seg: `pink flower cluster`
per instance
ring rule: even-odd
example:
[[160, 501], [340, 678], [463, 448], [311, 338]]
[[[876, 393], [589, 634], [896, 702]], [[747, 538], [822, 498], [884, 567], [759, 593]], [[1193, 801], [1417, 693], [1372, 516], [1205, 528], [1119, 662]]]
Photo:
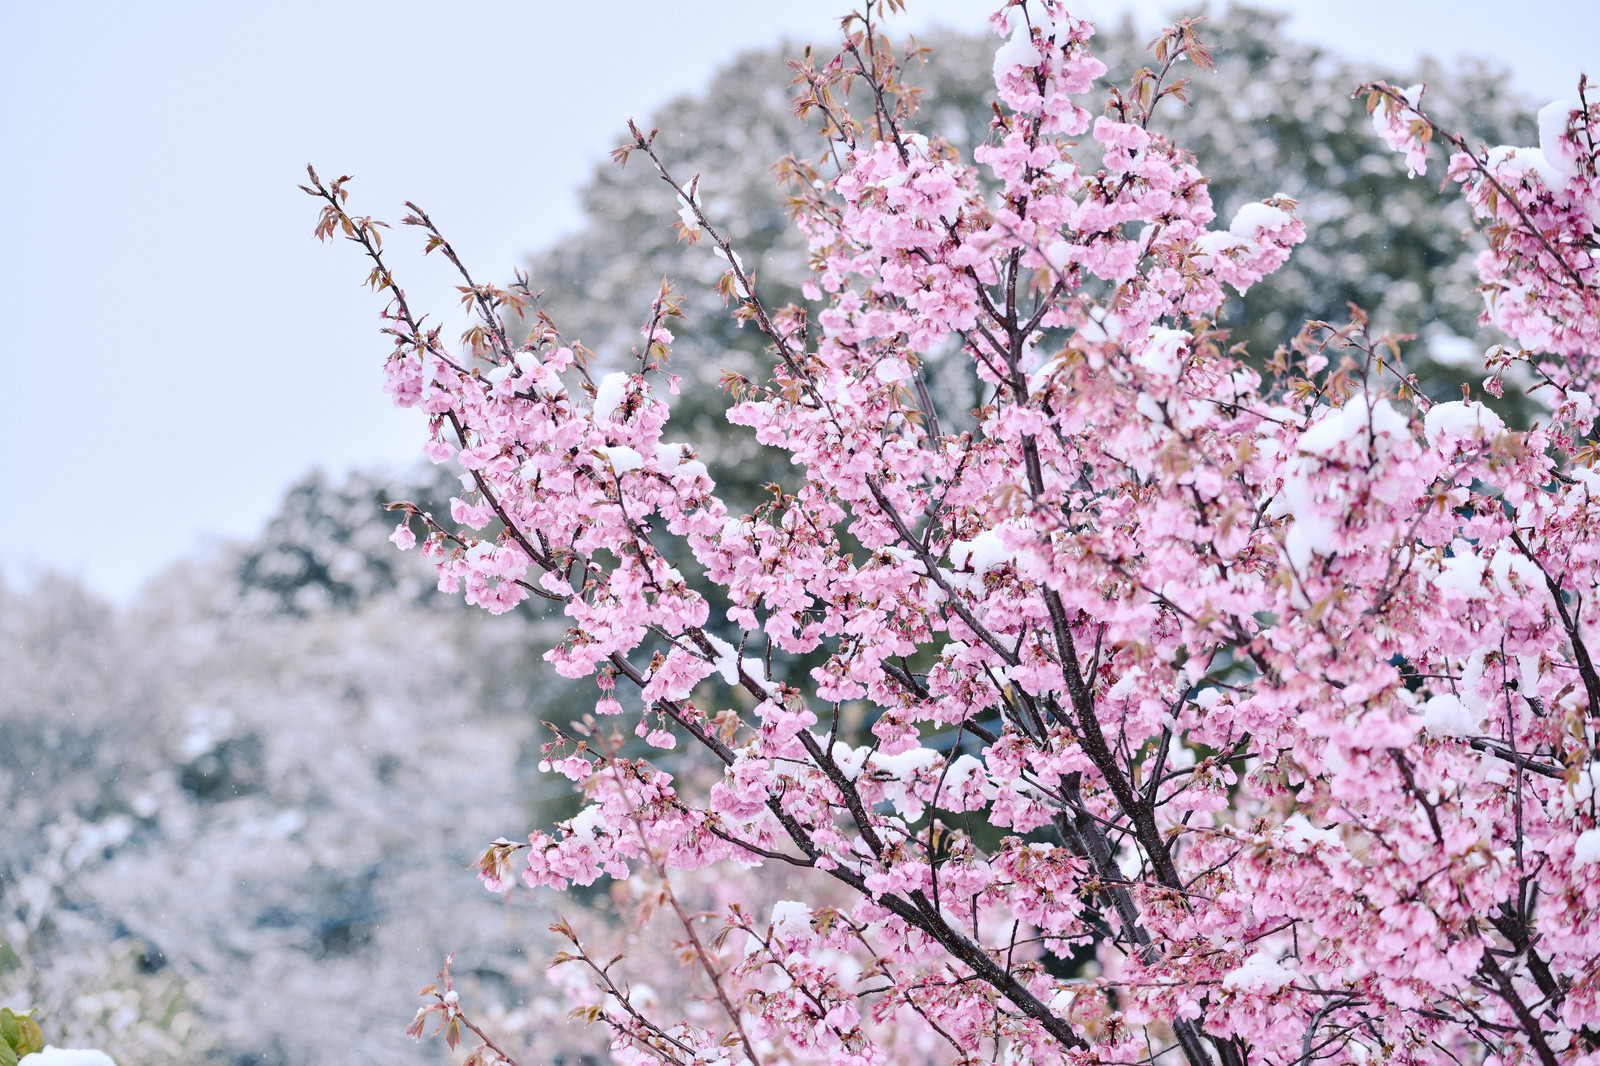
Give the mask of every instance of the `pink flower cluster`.
[[1538, 148], [1497, 147], [1482, 159], [1460, 150], [1451, 157], [1449, 175], [1463, 185], [1463, 192], [1489, 242], [1478, 263], [1487, 307], [1486, 318], [1517, 340], [1521, 348], [1562, 357], [1541, 368], [1560, 387], [1594, 378], [1600, 344], [1600, 263], [1596, 257], [1596, 228], [1600, 223], [1600, 178], [1596, 174], [1593, 146], [1600, 131], [1600, 103], [1580, 105], [1563, 99], [1547, 106], [1538, 114], [1542, 140]]

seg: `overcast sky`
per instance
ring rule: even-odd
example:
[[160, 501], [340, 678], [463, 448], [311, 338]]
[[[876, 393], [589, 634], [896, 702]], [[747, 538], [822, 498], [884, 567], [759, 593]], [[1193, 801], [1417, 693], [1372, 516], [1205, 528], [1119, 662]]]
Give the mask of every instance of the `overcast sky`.
[[[325, 175], [354, 174], [352, 208], [395, 219], [405, 198], [423, 203], [480, 277], [503, 279], [524, 256], [577, 226], [575, 189], [626, 128], [675, 95], [698, 88], [726, 56], [783, 39], [831, 43], [843, 0], [621, 0], [605, 4], [414, 0], [273, 0], [261, 3], [0, 0], [0, 396], [0, 578], [14, 582], [48, 567], [70, 572], [122, 601], [163, 566], [209, 540], [252, 534], [292, 480], [315, 465], [336, 474], [353, 466], [404, 466], [418, 454], [416, 424], [387, 407], [377, 371], [386, 345], [374, 330], [379, 303], [358, 284], [365, 272], [350, 250], [313, 242], [314, 205], [295, 188], [310, 161]], [[1600, 3], [1520, 0], [1510, 17], [1477, 0], [1293, 0], [1290, 32], [1355, 57], [1407, 67], [1419, 53], [1489, 55], [1513, 70], [1514, 82], [1537, 103], [1570, 94], [1600, 35]], [[958, 0], [913, 0], [898, 26], [979, 29], [989, 4]], [[402, 258], [414, 295], [436, 304], [449, 279]], [[1140, 24], [1153, 30], [1169, 4], [1134, 3]], [[1100, 0], [1080, 10], [1103, 19], [1126, 5]]]

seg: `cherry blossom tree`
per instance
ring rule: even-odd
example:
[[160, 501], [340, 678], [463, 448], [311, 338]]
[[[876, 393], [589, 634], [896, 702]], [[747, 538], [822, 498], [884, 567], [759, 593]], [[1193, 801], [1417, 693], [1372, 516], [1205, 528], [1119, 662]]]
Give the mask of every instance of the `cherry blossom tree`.
[[[1599, 108], [1585, 93], [1540, 112], [1540, 147], [1478, 149], [1430, 120], [1420, 90], [1363, 85], [1377, 132], [1420, 175], [1438, 144], [1489, 245], [1478, 261], [1488, 321], [1508, 335], [1482, 388], [1498, 395], [1506, 367], [1525, 365], [1551, 416], [1515, 432], [1478, 398], [1432, 403], [1414, 387], [1401, 338], [1375, 333], [1359, 309], [1346, 324], [1312, 322], [1267, 358], [1232, 347], [1217, 312], [1284, 263], [1304, 232], [1291, 199], [1270, 195], [1217, 222], [1204, 175], [1150, 117], [1212, 61], [1192, 19], [1165, 31], [1130, 85], [1103, 91], [1090, 26], [1053, 0], [1014, 0], [994, 16], [994, 121], [969, 159], [918, 127], [877, 8], [850, 18], [837, 57], [796, 62], [801, 111], [824, 123], [823, 158], [787, 164], [813, 271], [800, 303], [774, 306], [706, 206], [716, 175], [681, 175], [643, 129], [617, 155], [651, 165], [678, 197], [680, 234], [719, 258], [732, 315], [767, 338], [770, 374], [728, 377], [729, 420], [790, 457], [800, 477], [748, 513], [730, 513], [692, 444], [675, 438], [664, 399], [678, 298], [664, 283], [629, 366], [600, 367], [537, 310], [531, 286], [462, 285], [480, 317], [455, 351], [408, 304], [383, 257], [381, 224], [347, 212], [348, 181], [311, 179], [323, 238], [342, 233], [371, 256], [371, 285], [387, 294], [387, 390], [431, 419], [426, 454], [465, 471], [448, 521], [403, 502], [394, 540], [435, 562], [441, 586], [497, 614], [539, 598], [560, 608], [569, 628], [547, 657], [563, 676], [596, 686], [592, 716], [556, 729], [542, 767], [573, 780], [587, 803], [571, 820], [489, 848], [480, 866], [488, 887], [653, 883], [617, 899], [677, 916], [681, 960], [706, 991], [694, 1011], [666, 1011], [570, 925], [564, 963], [587, 1017], [609, 1024], [618, 1061], [876, 1064], [909, 1058], [1027, 1063], [1600, 1062], [1600, 842], [1594, 785], [1600, 678], [1587, 642], [1600, 610], [1600, 481], [1590, 440], [1600, 359]], [[985, 397], [959, 433], [927, 388], [921, 364], [934, 353], [960, 353]], [[478, 1035], [477, 1062], [508, 1057], [463, 1008], [447, 974], [417, 1021]], [[425, 212], [407, 205], [427, 247], [462, 265]], [[507, 340], [507, 313], [535, 316], [526, 341]], [[699, 883], [715, 921], [678, 896]]]

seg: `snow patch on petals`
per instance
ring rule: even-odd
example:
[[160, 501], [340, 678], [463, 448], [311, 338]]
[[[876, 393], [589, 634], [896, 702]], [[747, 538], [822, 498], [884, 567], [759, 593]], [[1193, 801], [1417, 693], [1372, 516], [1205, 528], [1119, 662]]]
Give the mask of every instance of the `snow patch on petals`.
[[1297, 812], [1285, 820], [1281, 834], [1282, 839], [1287, 843], [1300, 845], [1307, 848], [1324, 847], [1342, 847], [1342, 841], [1337, 831], [1332, 829], [1320, 829], [1312, 826], [1304, 814]]
[[1505, 429], [1504, 424], [1498, 415], [1481, 403], [1470, 401], [1450, 401], [1434, 404], [1424, 418], [1424, 435], [1430, 445], [1439, 446], [1441, 442], [1478, 439], [1489, 440]]
[[1262, 992], [1273, 992], [1293, 983], [1297, 975], [1284, 967], [1281, 962], [1261, 951], [1249, 957], [1239, 968], [1223, 977], [1223, 986], [1228, 989]]
[[952, 565], [958, 572], [969, 570], [980, 578], [1003, 566], [1017, 563], [1017, 552], [1005, 545], [1000, 528], [985, 530], [969, 540], [955, 540], [950, 545], [950, 557]]
[[1009, 38], [996, 52], [993, 65], [994, 78], [998, 81], [1017, 68], [1035, 68], [1043, 61], [1043, 57], [1034, 43], [1031, 30], [1025, 19], [1019, 18]]
[[1281, 196], [1271, 201], [1248, 203], [1239, 208], [1227, 231], [1202, 232], [1194, 241], [1195, 263], [1209, 269], [1219, 281], [1225, 282], [1242, 294], [1262, 278], [1286, 262], [1291, 248], [1305, 239], [1304, 224], [1283, 205], [1289, 202]]
[[1579, 866], [1600, 865], [1600, 828], [1587, 830], [1579, 835], [1574, 843], [1573, 866]]
[[1567, 136], [1569, 124], [1573, 113], [1579, 110], [1578, 105], [1569, 100], [1563, 99], [1548, 104], [1538, 112], [1537, 120], [1540, 133], [1540, 151], [1552, 181], [1548, 181], [1552, 188], [1562, 187], [1579, 173], [1574, 143]]
[[1143, 349], [1132, 357], [1132, 361], [1156, 381], [1166, 385], [1178, 381], [1183, 364], [1184, 351], [1191, 339], [1187, 332], [1170, 329], [1159, 329], [1154, 331]]
[[1340, 549], [1355, 490], [1344, 471], [1358, 469], [1374, 472], [1393, 466], [1388, 461], [1400, 451], [1416, 451], [1409, 419], [1383, 398], [1371, 403], [1365, 393], [1356, 393], [1341, 407], [1328, 411], [1299, 435], [1293, 446], [1294, 454], [1286, 465], [1281, 491], [1268, 512], [1276, 516], [1293, 516], [1283, 542], [1289, 563], [1303, 575], [1313, 555], [1334, 556]]
[[1410, 436], [1409, 422], [1384, 398], [1369, 406], [1366, 395], [1357, 393], [1343, 406], [1330, 412], [1306, 430], [1297, 442], [1297, 450], [1302, 454], [1328, 458], [1345, 452], [1352, 447], [1378, 447], [1380, 438]]
[[1399, 91], [1405, 101], [1405, 105], [1391, 97], [1385, 96], [1377, 102], [1371, 113], [1372, 123], [1380, 138], [1392, 150], [1405, 152], [1409, 178], [1426, 172], [1426, 145], [1419, 130], [1425, 127], [1416, 108], [1425, 86], [1418, 84]]
[[692, 199], [680, 193], [678, 197], [679, 205], [678, 213], [681, 221], [683, 231], [687, 234], [698, 235], [702, 230], [696, 210], [699, 206], [698, 195], [694, 194]]
[[606, 375], [596, 389], [596, 394], [591, 414], [596, 423], [611, 422], [624, 401], [629, 380], [629, 374], [615, 372]]
[[603, 446], [596, 449], [598, 453], [605, 457], [616, 474], [621, 474], [642, 468], [644, 464], [643, 459], [635, 449], [625, 446]]
[[1451, 556], [1442, 561], [1439, 574], [1434, 580], [1435, 587], [1443, 589], [1453, 589], [1469, 599], [1483, 599], [1489, 594], [1482, 581], [1487, 569], [1487, 560], [1470, 544], [1458, 538], [1451, 545]]
[[1431, 697], [1423, 706], [1423, 728], [1434, 736], [1462, 738], [1476, 735], [1480, 731], [1477, 716], [1466, 707], [1458, 697], [1448, 692]]
[[802, 902], [790, 900], [780, 900], [773, 905], [771, 917], [772, 934], [789, 939], [795, 937], [810, 938], [813, 932], [811, 924], [812, 912], [809, 906]]
[[1245, 240], [1259, 240], [1266, 234], [1289, 225], [1293, 220], [1293, 216], [1281, 207], [1265, 202], [1254, 202], [1241, 205], [1230, 224], [1229, 231], [1233, 236]]

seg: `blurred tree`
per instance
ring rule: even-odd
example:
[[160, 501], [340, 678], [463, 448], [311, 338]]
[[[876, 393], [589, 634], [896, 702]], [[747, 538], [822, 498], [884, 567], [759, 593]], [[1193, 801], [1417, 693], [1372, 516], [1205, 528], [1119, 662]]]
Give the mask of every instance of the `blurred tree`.
[[543, 817], [528, 757], [539, 716], [527, 714], [526, 666], [490, 663], [499, 655], [518, 665], [532, 642], [520, 628], [404, 600], [400, 584], [363, 602], [289, 611], [240, 600], [239, 562], [257, 544], [208, 561], [190, 560], [157, 580], [134, 609], [122, 613], [57, 577], [0, 592], [0, 798], [8, 816], [0, 852], [0, 1004], [38, 1007], [61, 1042], [102, 1047], [124, 1066], [146, 1063], [438, 1062], [443, 1049], [411, 1044], [402, 1032], [423, 976], [453, 948], [471, 956], [467, 980], [506, 1011], [519, 1008], [524, 952], [540, 953], [547, 918], [474, 891], [470, 862], [479, 843]]
[[131, 925], [95, 912], [81, 891], [119, 850], [148, 840], [166, 776], [168, 795], [176, 791], [162, 751], [163, 687], [161, 666], [110, 607], [67, 579], [46, 575], [25, 589], [0, 584], [0, 808], [6, 812], [5, 830], [0, 833], [0, 1001], [11, 1007], [38, 1006], [54, 1042], [126, 1049], [120, 1060], [129, 1066], [148, 1061], [203, 1061], [214, 1045], [196, 1023], [197, 983], [165, 967], [161, 950]]
[[276, 513], [267, 522], [263, 531], [240, 549], [237, 556], [237, 588], [242, 600], [250, 607], [302, 616], [322, 608], [354, 609], [379, 598], [393, 598], [403, 602], [445, 605], [451, 598], [438, 596], [432, 570], [414, 557], [397, 554], [386, 540], [397, 519], [384, 510], [388, 502], [407, 498], [425, 509], [447, 514], [449, 497], [460, 489], [456, 476], [442, 468], [420, 466], [398, 475], [356, 470], [334, 484], [322, 471], [312, 471], [288, 489]]

